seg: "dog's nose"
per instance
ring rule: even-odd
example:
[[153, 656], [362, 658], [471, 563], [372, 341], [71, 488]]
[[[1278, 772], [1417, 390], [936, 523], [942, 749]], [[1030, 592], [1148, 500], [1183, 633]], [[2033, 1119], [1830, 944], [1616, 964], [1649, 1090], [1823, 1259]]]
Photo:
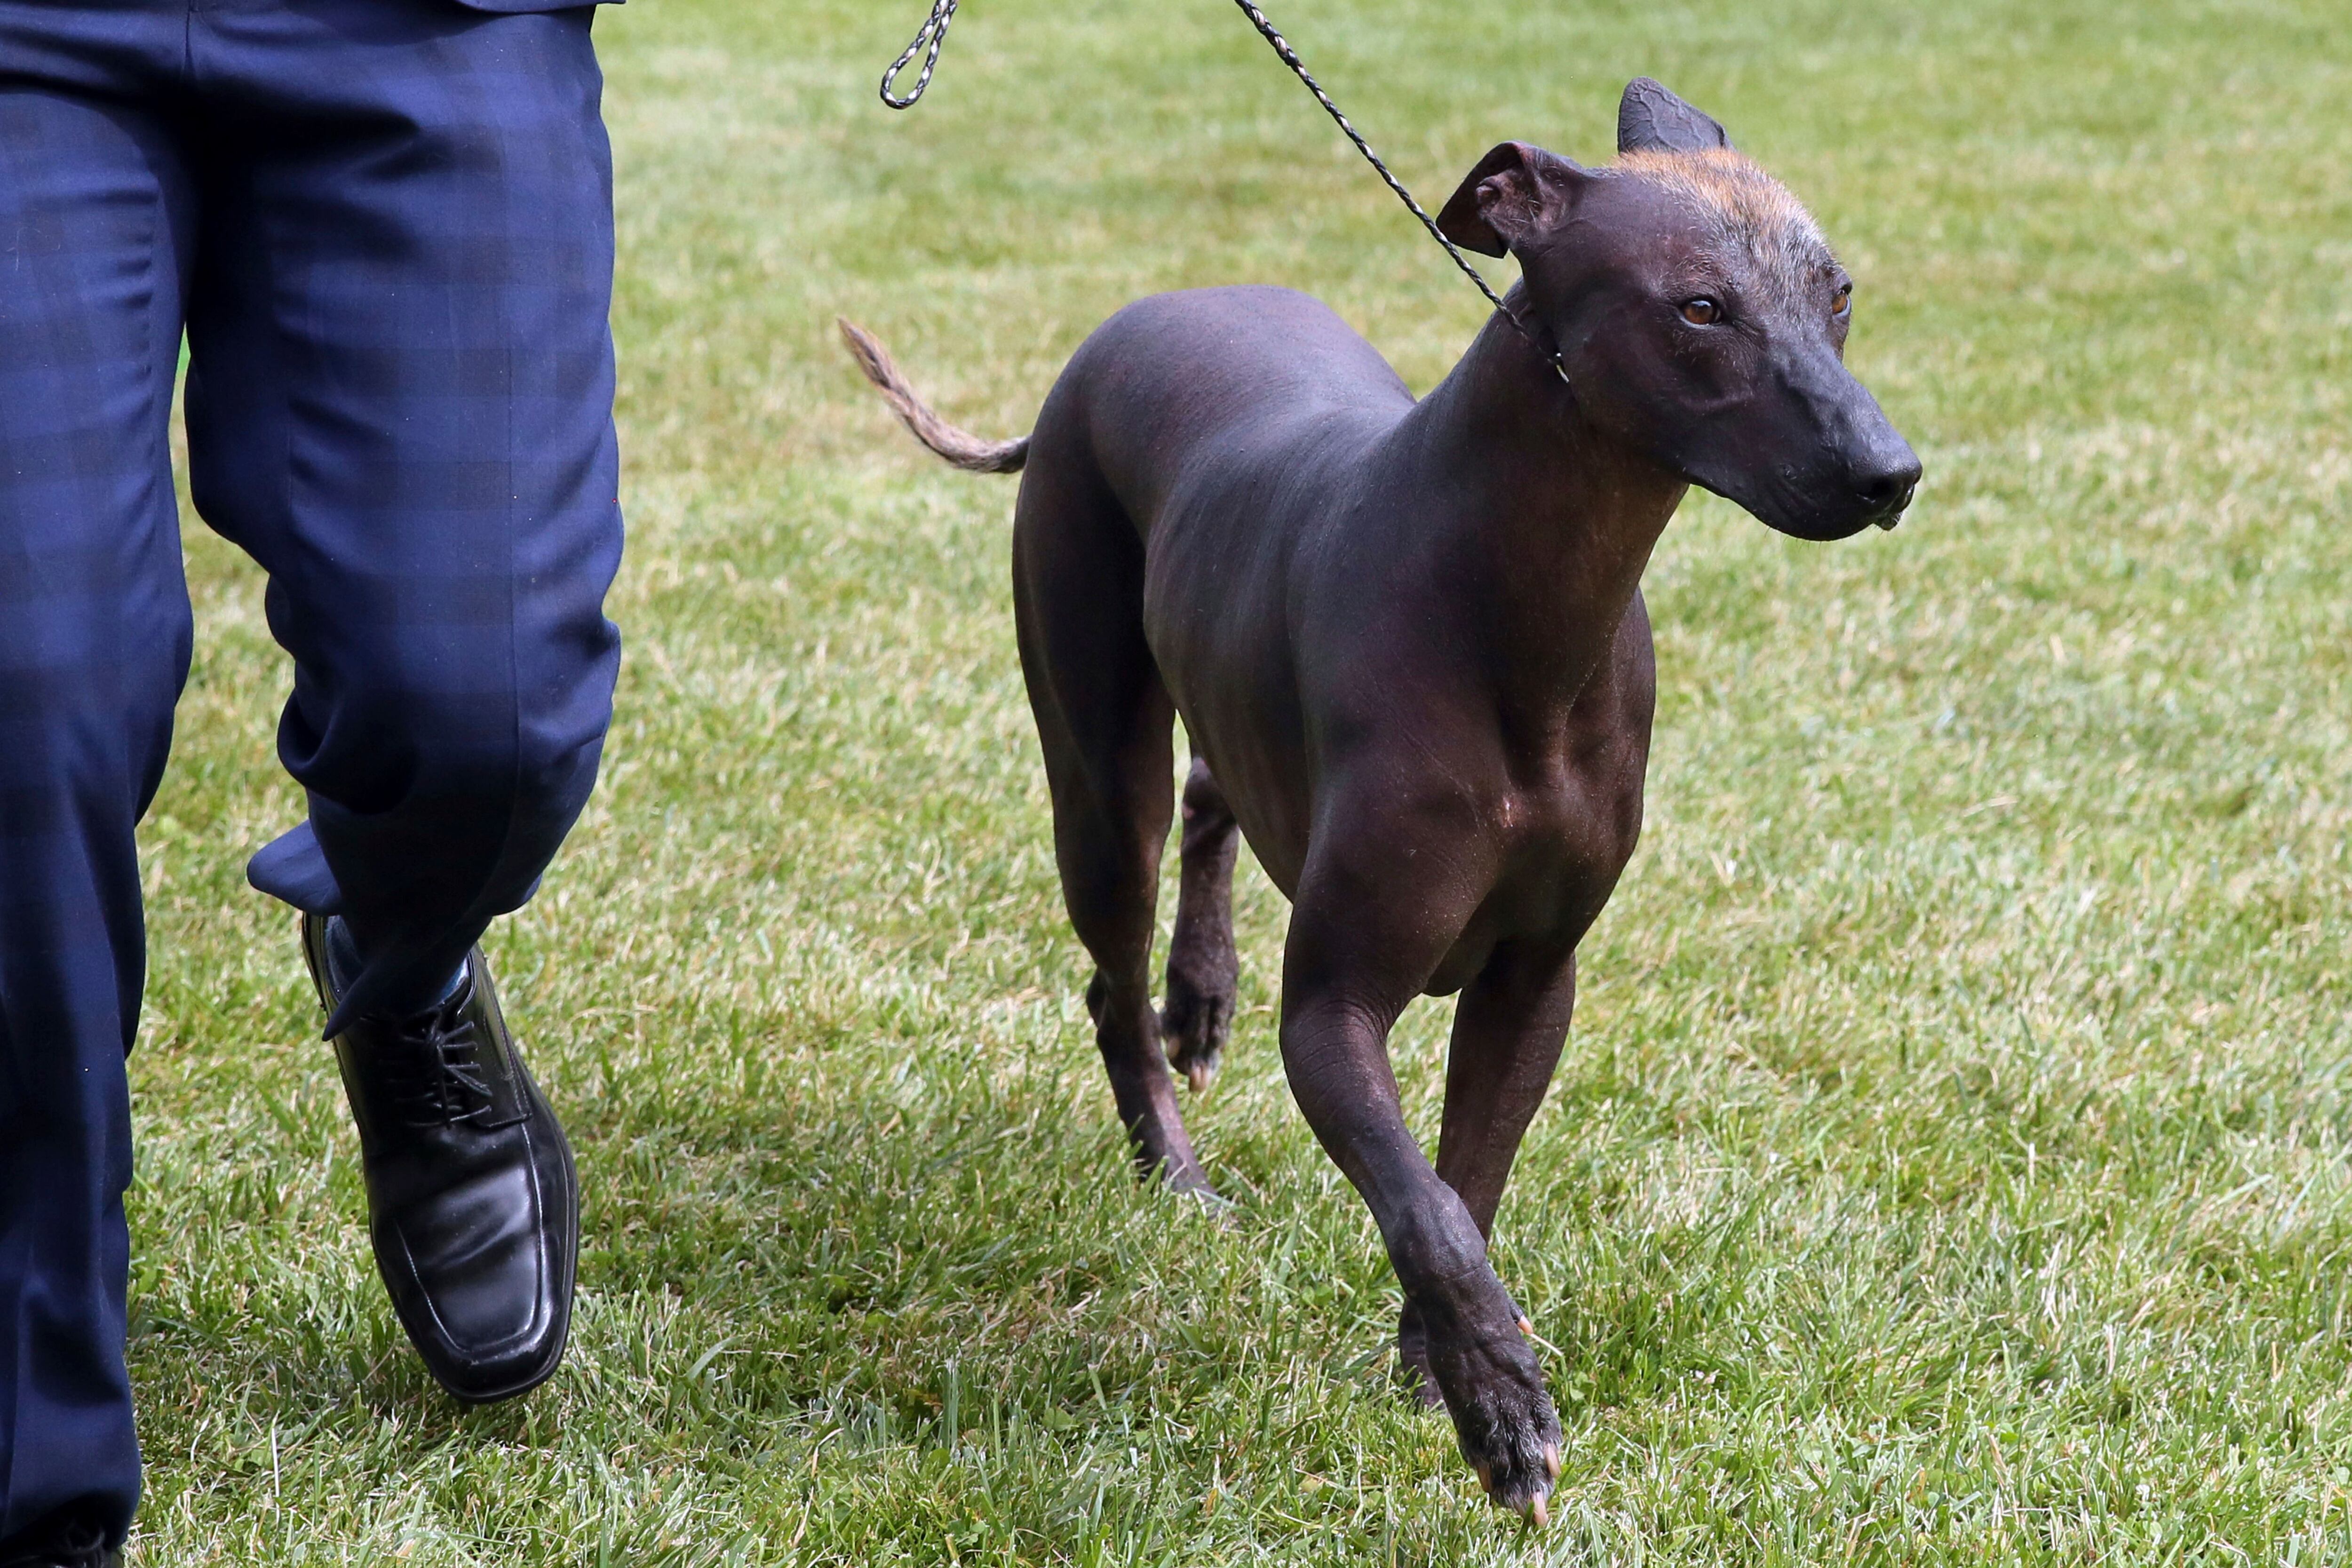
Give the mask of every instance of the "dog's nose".
[[1898, 448], [1899, 455], [1891, 454], [1864, 467], [1853, 476], [1853, 484], [1869, 519], [1882, 528], [1893, 528], [1911, 501], [1923, 470], [1919, 461], [1906, 445]]
[[1914, 457], [1897, 466], [1858, 477], [1857, 487], [1861, 498], [1872, 512], [1898, 511], [1908, 504], [1922, 473], [1921, 466]]

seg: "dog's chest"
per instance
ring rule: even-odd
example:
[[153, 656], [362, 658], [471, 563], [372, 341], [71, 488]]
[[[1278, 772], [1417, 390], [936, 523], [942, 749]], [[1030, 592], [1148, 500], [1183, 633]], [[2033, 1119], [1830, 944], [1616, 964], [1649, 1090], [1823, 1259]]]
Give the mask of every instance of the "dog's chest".
[[1497, 792], [1486, 813], [1496, 842], [1497, 871], [1494, 901], [1517, 918], [1512, 922], [1526, 930], [1549, 929], [1560, 923], [1590, 921], [1633, 855], [1640, 831], [1642, 776], [1639, 758], [1629, 746], [1603, 746], [1555, 755], [1545, 768], [1521, 773], [1510, 785]]

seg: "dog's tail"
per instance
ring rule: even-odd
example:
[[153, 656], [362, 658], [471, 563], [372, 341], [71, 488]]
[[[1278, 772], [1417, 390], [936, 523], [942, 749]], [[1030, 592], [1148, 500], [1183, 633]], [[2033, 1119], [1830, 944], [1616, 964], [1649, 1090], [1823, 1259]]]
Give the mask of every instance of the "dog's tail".
[[988, 473], [1016, 473], [1024, 468], [1031, 445], [1029, 437], [991, 442], [946, 422], [914, 391], [882, 344], [870, 334], [845, 319], [838, 318], [836, 323], [849, 353], [913, 436], [934, 454], [961, 469]]

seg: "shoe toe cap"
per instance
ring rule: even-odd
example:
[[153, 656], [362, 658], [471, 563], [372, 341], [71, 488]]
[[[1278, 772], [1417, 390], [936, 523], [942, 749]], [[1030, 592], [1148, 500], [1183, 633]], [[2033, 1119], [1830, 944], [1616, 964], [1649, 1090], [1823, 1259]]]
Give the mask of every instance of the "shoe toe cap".
[[403, 1260], [405, 1280], [391, 1281], [395, 1304], [436, 1378], [460, 1399], [478, 1400], [509, 1396], [545, 1378], [559, 1362], [566, 1335], [571, 1279], [555, 1228], [547, 1223], [535, 1173], [527, 1163], [488, 1169], [444, 1189], [432, 1205], [394, 1220], [392, 1253]]

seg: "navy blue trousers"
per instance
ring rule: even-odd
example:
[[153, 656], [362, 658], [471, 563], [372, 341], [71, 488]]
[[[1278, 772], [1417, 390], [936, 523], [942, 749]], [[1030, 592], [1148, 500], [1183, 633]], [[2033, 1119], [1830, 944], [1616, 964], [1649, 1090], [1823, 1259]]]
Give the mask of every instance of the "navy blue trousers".
[[622, 548], [612, 409], [610, 168], [588, 13], [510, 0], [151, 0], [79, 5], [0, 0], [0, 1542], [61, 1509], [89, 1509], [119, 1535], [136, 1506], [139, 1464], [125, 1356], [131, 1130], [125, 1068], [143, 983], [144, 939], [133, 828], [159, 784], [193, 640], [168, 453], [168, 417], [184, 329], [190, 354], [185, 414], [194, 505], [267, 572], [268, 623], [295, 670], [278, 739], [282, 763], [308, 792], [308, 819], [254, 856], [252, 882], [300, 909], [345, 916], [366, 956], [345, 1011], [394, 1008], [434, 994], [490, 920], [522, 904], [590, 794], [609, 716], [619, 638], [601, 609]]

